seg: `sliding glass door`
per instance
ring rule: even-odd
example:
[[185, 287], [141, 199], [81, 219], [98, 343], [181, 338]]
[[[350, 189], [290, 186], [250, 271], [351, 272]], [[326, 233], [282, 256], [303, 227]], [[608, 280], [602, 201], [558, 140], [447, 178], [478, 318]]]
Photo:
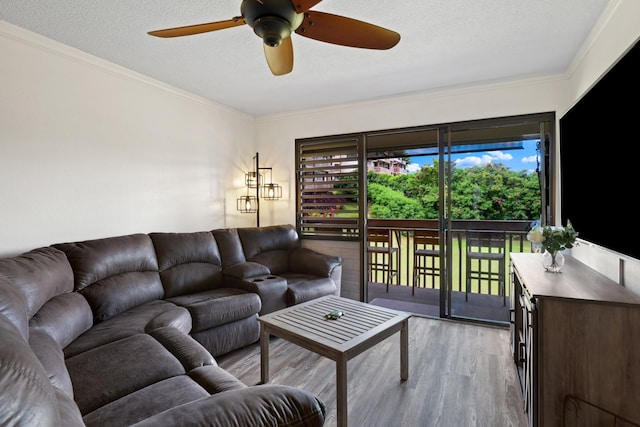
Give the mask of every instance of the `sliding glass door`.
[[[368, 264], [367, 301], [420, 314], [501, 323], [508, 323], [509, 271], [509, 252], [531, 250], [525, 236], [531, 222], [543, 218], [548, 211], [548, 149], [552, 135], [553, 115], [531, 116], [480, 121], [370, 133], [365, 136], [367, 172], [367, 187], [366, 230], [391, 229], [393, 238], [389, 242], [398, 249], [386, 262], [390, 266], [387, 276], [371, 275], [374, 266]], [[430, 230], [437, 232], [437, 247], [422, 248], [418, 243], [425, 240], [421, 235]], [[368, 260], [373, 260], [370, 245], [366, 244]]]
[[530, 246], [525, 237], [532, 221], [540, 219], [545, 201], [544, 186], [544, 147], [548, 126], [547, 122], [537, 120], [513, 122], [503, 120], [491, 122], [486, 121], [453, 125], [449, 134], [450, 140], [447, 150], [448, 159], [446, 177], [446, 208], [447, 228], [452, 250], [448, 268], [452, 273], [447, 294], [446, 316], [507, 324], [509, 320], [509, 253], [514, 252], [530, 251]]

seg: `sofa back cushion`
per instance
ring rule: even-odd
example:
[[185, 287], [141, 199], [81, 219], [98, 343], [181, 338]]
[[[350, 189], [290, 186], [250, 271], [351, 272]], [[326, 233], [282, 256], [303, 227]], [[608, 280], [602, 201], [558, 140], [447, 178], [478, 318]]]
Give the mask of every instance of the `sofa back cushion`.
[[71, 292], [55, 296], [45, 304], [29, 321], [29, 328], [31, 335], [36, 331], [44, 333], [50, 336], [62, 350], [64, 348], [93, 326], [93, 317], [91, 309], [85, 298], [77, 292]]
[[14, 325], [25, 341], [28, 340], [28, 321], [27, 306], [25, 298], [18, 288], [6, 278], [0, 274], [0, 315], [3, 315]]
[[91, 307], [96, 322], [108, 319], [129, 309], [163, 297], [164, 291], [159, 277], [157, 260], [153, 244], [149, 236], [144, 234], [129, 235], [91, 240], [80, 242], [56, 244], [55, 247], [65, 252], [74, 272], [74, 288], [85, 297]]
[[44, 247], [32, 250], [16, 257], [0, 259], [0, 274], [10, 280], [22, 293], [27, 304], [27, 314], [30, 319], [47, 301], [55, 296], [73, 291], [73, 271], [63, 252], [52, 247]]
[[[19, 256], [0, 260], [0, 274], [12, 283], [3, 287], [0, 301], [8, 300], [4, 303], [0, 302], [0, 306], [11, 305], [12, 314], [5, 312], [8, 317], [15, 320], [25, 339], [29, 338], [28, 331], [35, 329], [41, 330], [50, 335], [62, 348], [91, 327], [93, 323], [90, 309], [85, 299], [73, 291], [73, 272], [63, 251], [50, 247], [46, 247], [33, 250]], [[15, 294], [16, 290], [23, 298], [16, 299]]]
[[211, 232], [194, 232], [192, 233], [153, 233], [149, 234], [155, 248], [161, 280], [163, 285], [166, 298], [205, 291], [222, 286], [223, 281], [221, 257], [215, 240]]
[[300, 240], [296, 230], [292, 225], [275, 225], [277, 226], [257, 227], [239, 228], [238, 232], [244, 252], [247, 261], [259, 263], [267, 266], [270, 270], [272, 274], [279, 274], [289, 270], [289, 251], [300, 246]]
[[216, 241], [221, 255], [222, 265], [224, 269], [234, 265], [246, 262], [242, 244], [236, 228], [228, 228], [224, 229], [218, 229], [211, 231]]

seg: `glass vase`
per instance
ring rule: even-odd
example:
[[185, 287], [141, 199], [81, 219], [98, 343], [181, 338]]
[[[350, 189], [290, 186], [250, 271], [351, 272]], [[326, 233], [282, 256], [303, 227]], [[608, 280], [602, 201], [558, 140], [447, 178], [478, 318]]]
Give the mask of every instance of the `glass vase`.
[[542, 256], [542, 263], [544, 267], [547, 272], [558, 273], [560, 272], [564, 264], [565, 260], [564, 256], [560, 251], [554, 252], [545, 251]]

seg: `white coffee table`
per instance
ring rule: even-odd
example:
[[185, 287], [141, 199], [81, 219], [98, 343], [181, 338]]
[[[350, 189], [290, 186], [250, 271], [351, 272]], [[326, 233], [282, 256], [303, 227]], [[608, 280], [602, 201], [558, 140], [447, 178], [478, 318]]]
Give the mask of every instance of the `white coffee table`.
[[[258, 317], [261, 324], [260, 340], [261, 358], [261, 383], [269, 383], [269, 336], [274, 335], [335, 361], [336, 365], [337, 409], [337, 424], [341, 427], [347, 427], [347, 361], [356, 356], [399, 331], [400, 335], [400, 380], [408, 380], [408, 321], [412, 314], [379, 307], [353, 300], [334, 296], [327, 296]], [[333, 310], [340, 310], [345, 314], [337, 320], [326, 320], [325, 315]]]

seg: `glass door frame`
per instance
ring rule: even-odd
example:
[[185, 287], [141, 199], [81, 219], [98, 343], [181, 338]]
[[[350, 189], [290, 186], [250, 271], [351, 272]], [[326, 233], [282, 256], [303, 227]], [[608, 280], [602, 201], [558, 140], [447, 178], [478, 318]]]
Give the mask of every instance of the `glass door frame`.
[[440, 254], [440, 265], [444, 267], [441, 271], [440, 302], [440, 318], [447, 318], [451, 316], [452, 308], [452, 279], [453, 275], [451, 273], [453, 266], [452, 246], [451, 219], [451, 188], [449, 184], [451, 175], [451, 132], [449, 126], [443, 126], [438, 129], [439, 184], [440, 216], [439, 220], [441, 241], [445, 242], [444, 249]]

